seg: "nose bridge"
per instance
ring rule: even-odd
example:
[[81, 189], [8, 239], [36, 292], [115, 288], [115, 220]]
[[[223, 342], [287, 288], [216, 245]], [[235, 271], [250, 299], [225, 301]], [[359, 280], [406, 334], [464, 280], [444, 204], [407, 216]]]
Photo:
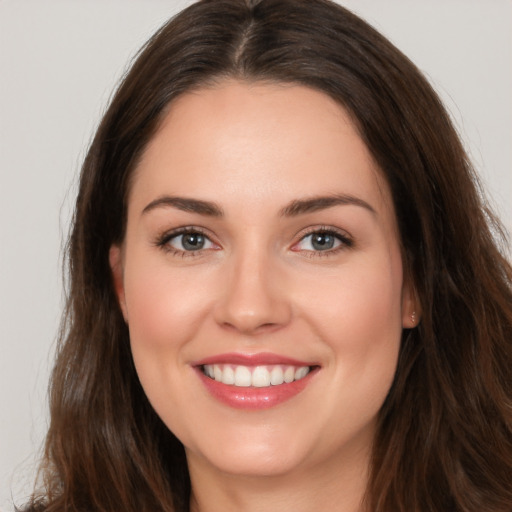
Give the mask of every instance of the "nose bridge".
[[225, 326], [229, 326], [241, 332], [251, 333], [284, 325], [289, 321], [291, 310], [286, 295], [286, 290], [280, 286], [278, 259], [266, 245], [253, 236], [253, 238], [235, 248], [226, 263], [228, 270], [222, 297], [217, 306], [217, 322]]

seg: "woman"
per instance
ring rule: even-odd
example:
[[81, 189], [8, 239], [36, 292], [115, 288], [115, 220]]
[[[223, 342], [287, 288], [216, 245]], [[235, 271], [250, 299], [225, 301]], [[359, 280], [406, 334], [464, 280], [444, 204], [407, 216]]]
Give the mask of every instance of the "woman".
[[199, 1], [172, 20], [149, 41], [115, 95], [84, 162], [69, 248], [70, 290], [61, 346], [52, 380], [50, 426], [43, 469], [45, 491], [27, 510], [203, 510], [478, 511], [506, 511], [512, 508], [511, 358], [512, 320], [511, 270], [490, 233], [500, 233], [499, 225], [482, 204], [469, 163], [441, 102], [412, 63], [371, 27], [341, 7], [324, 0]]

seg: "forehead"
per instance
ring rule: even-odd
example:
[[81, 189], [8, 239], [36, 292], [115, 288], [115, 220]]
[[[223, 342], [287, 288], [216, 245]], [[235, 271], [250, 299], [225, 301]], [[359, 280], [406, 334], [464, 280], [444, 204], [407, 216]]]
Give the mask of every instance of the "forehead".
[[149, 144], [135, 172], [129, 202], [149, 201], [160, 194], [189, 195], [201, 198], [239, 202], [256, 207], [268, 200], [285, 203], [296, 196], [341, 193], [355, 195], [370, 195], [378, 208], [390, 208], [390, 199], [387, 185], [346, 111], [336, 102], [325, 94], [304, 86], [284, 84], [254, 83], [250, 84], [227, 80], [217, 85], [184, 94], [172, 103], [159, 129]]

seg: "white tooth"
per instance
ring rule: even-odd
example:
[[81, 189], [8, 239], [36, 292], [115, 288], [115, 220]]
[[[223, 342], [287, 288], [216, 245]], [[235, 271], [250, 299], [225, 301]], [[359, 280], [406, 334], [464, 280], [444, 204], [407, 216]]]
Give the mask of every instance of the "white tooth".
[[229, 365], [224, 365], [223, 370], [222, 377], [222, 381], [224, 384], [233, 385], [235, 382], [235, 376], [233, 368]]
[[237, 366], [234, 373], [234, 380], [235, 386], [244, 387], [251, 387], [251, 372], [247, 367], [243, 366]]
[[205, 374], [211, 378], [213, 379], [214, 377], [214, 372], [213, 365], [205, 365], [204, 368]]
[[295, 377], [295, 368], [292, 366], [288, 366], [284, 372], [284, 382], [287, 383], [293, 382], [293, 381]]
[[299, 367], [295, 372], [295, 380], [299, 380], [305, 377], [309, 372], [309, 368], [307, 367]]
[[265, 366], [258, 366], [254, 368], [252, 375], [252, 386], [257, 387], [265, 387], [270, 386], [270, 373]]
[[213, 368], [214, 374], [214, 379], [219, 382], [222, 382], [222, 370], [221, 366], [216, 364]]
[[271, 371], [270, 374], [270, 383], [273, 385], [279, 385], [284, 383], [284, 377], [283, 370], [281, 366], [274, 366]]

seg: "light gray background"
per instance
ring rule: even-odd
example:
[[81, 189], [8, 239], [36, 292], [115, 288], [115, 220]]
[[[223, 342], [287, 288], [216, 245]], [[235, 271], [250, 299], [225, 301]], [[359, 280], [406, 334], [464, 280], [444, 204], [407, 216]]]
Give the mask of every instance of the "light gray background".
[[[74, 198], [76, 176], [90, 138], [113, 88], [130, 58], [149, 35], [172, 14], [190, 2], [186, 0], [0, 0], [0, 510], [12, 510], [11, 495], [22, 500], [29, 492], [35, 465], [46, 426], [46, 387], [62, 300], [60, 270], [62, 247]], [[426, 73], [443, 98], [507, 228], [512, 229], [512, 1], [505, 0], [345, 0], [344, 4], [363, 16], [386, 35]]]

